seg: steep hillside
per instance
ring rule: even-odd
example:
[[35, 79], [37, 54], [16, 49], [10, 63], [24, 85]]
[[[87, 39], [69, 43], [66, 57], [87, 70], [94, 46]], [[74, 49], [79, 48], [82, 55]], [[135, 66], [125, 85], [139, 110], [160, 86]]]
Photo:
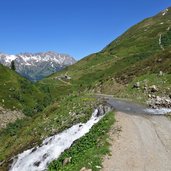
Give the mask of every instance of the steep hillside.
[[103, 51], [104, 52], [108, 52], [116, 55], [120, 57], [143, 54], [153, 54], [153, 53], [164, 49], [171, 45], [171, 20], [170, 22], [171, 14], [171, 8], [168, 8], [157, 15], [153, 17], [145, 19], [145, 20], [137, 24], [131, 28], [122, 35], [107, 46]]
[[11, 109], [13, 110], [17, 109], [19, 110], [23, 110], [24, 113], [28, 115], [32, 115], [38, 111], [41, 111], [43, 107], [47, 104], [48, 100], [42, 92], [29, 81], [22, 77], [14, 71], [0, 64], [0, 97], [1, 101], [0, 102], [0, 106], [2, 106], [5, 108]]
[[76, 62], [74, 58], [68, 55], [56, 53], [57, 52], [48, 51], [50, 52], [40, 53], [34, 53], [36, 54], [30, 53], [24, 53], [16, 55], [9, 55], [0, 53], [0, 63], [4, 65], [9, 67], [11, 66], [11, 62], [14, 61], [16, 69], [17, 72], [21, 75], [27, 78], [32, 81], [36, 81], [41, 79], [49, 75], [66, 67], [67, 66], [74, 64]]
[[[161, 71], [169, 74], [171, 62], [169, 58], [171, 54], [170, 49], [171, 51], [171, 7], [154, 16], [145, 20], [132, 27], [122, 35], [107, 46], [101, 52], [93, 54], [89, 56], [84, 58], [80, 61], [74, 65], [68, 67], [61, 72], [56, 73], [40, 82], [39, 81], [40, 86], [42, 84], [49, 85], [50, 89], [54, 96], [56, 96], [62, 93], [88, 89], [89, 90], [97, 92], [102, 92], [111, 93], [119, 96], [121, 92], [125, 89], [127, 84], [131, 84], [131, 83], [135, 78], [148, 73], [149, 74], [158, 73]], [[65, 76], [63, 75], [67, 75], [72, 78], [70, 79], [63, 78], [62, 81], [58, 78]]]

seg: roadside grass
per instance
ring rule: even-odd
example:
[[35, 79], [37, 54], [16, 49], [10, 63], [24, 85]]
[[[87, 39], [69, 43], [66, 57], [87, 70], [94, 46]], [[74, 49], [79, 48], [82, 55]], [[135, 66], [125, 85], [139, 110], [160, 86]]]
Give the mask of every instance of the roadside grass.
[[[49, 167], [49, 171], [74, 171], [79, 171], [82, 167], [86, 167], [88, 169], [92, 169], [92, 171], [97, 171], [101, 169], [99, 168], [102, 168], [101, 162], [102, 164], [102, 157], [110, 152], [109, 147], [110, 145], [108, 141], [110, 137], [109, 137], [108, 133], [115, 120], [114, 117], [114, 112], [110, 112], [104, 116], [100, 122], [93, 126], [93, 128], [86, 135], [78, 140], [67, 150], [62, 154], [58, 160], [52, 162]], [[68, 158], [71, 157], [71, 162], [65, 165], [63, 165], [64, 158]]]

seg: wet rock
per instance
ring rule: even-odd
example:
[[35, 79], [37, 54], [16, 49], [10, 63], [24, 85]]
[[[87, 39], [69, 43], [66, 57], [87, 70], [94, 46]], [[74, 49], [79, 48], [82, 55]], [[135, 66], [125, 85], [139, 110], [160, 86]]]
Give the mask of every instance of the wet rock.
[[34, 147], [31, 152], [32, 153], [36, 151], [37, 149], [37, 147]]
[[36, 161], [34, 164], [34, 166], [38, 166], [37, 167], [39, 166], [41, 162], [40, 161]]
[[45, 160], [49, 155], [46, 153], [43, 155], [43, 160]]
[[73, 157], [68, 157], [70, 158], [65, 158], [63, 161], [63, 166], [64, 166], [70, 163], [72, 158]]
[[99, 105], [98, 109], [97, 107], [98, 112], [97, 113], [97, 117], [104, 115], [106, 113], [110, 112], [112, 110], [110, 106], [104, 105]]

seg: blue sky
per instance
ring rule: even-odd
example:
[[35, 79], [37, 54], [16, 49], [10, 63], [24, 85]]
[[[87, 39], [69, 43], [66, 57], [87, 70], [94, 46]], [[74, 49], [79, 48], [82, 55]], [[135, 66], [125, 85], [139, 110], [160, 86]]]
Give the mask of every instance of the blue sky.
[[62, 53], [67, 53], [73, 56], [77, 59], [84, 57], [89, 54], [96, 52], [100, 50], [130, 27], [143, 19], [154, 15], [160, 11], [170, 6], [171, 6], [171, 0], [0, 0], [0, 52], [15, 54], [22, 52], [38, 52], [51, 50]]

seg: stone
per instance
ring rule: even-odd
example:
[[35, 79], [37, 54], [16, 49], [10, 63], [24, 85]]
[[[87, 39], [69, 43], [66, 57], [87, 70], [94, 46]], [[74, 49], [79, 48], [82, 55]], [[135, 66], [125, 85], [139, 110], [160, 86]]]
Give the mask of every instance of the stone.
[[147, 86], [144, 86], [144, 91], [147, 91], [148, 90]]
[[156, 62], [162, 62], [162, 59], [160, 58], [156, 60], [158, 61]]
[[133, 86], [133, 88], [138, 88], [136, 89], [140, 88], [140, 82], [136, 82]]
[[98, 109], [97, 107], [98, 112], [97, 113], [97, 117], [104, 115], [106, 113], [107, 113], [111, 111], [111, 107], [107, 105], [99, 105]]
[[159, 74], [159, 76], [163, 76], [164, 75], [162, 71], [160, 71]]
[[64, 166], [70, 163], [72, 158], [73, 157], [67, 157], [69, 158], [65, 158], [63, 161], [63, 166]]
[[153, 96], [150, 94], [148, 94], [148, 97], [151, 98]]
[[88, 169], [85, 167], [84, 167], [79, 170], [81, 171], [92, 171], [92, 169]]
[[153, 98], [151, 98], [151, 99], [147, 101], [147, 104], [152, 108], [162, 108], [160, 107], [167, 108], [171, 108], [171, 99], [168, 97], [161, 97], [157, 96]]
[[171, 99], [171, 94], [169, 94], [169, 98]]
[[33, 165], [38, 167], [41, 163], [41, 161], [37, 161], [34, 163], [35, 164]]
[[155, 86], [157, 85], [153, 85], [149, 87], [152, 93], [153, 92], [158, 92], [158, 88]]

